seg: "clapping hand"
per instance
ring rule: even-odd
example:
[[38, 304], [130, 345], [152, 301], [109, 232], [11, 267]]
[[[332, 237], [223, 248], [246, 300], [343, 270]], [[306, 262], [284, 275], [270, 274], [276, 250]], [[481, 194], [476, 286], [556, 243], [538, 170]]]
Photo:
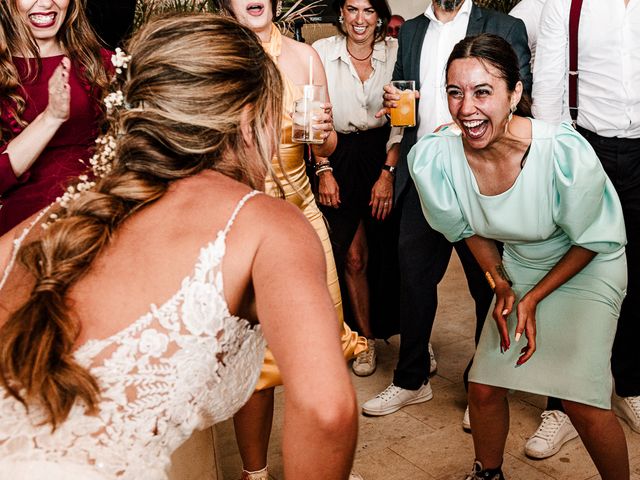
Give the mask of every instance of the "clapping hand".
[[71, 64], [68, 57], [64, 57], [61, 62], [55, 70], [48, 83], [48, 103], [45, 112], [50, 118], [63, 122], [69, 118], [70, 114], [70, 93], [69, 76]]

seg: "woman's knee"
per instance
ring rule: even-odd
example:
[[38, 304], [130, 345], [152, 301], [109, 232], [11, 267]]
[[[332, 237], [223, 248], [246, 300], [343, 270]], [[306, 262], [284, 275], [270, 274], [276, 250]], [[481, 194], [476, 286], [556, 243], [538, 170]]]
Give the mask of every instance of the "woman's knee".
[[469, 384], [468, 399], [470, 404], [477, 408], [481, 408], [491, 406], [503, 402], [507, 394], [507, 390], [503, 388], [470, 382]]
[[612, 411], [568, 400], [562, 400], [563, 409], [569, 417], [574, 425], [585, 425], [583, 426], [595, 425], [615, 417], [614, 413]]
[[355, 249], [351, 248], [347, 254], [346, 263], [345, 267], [348, 274], [353, 275], [363, 274], [366, 272], [367, 264], [367, 259], [365, 254], [364, 256], [364, 252], [359, 249]]

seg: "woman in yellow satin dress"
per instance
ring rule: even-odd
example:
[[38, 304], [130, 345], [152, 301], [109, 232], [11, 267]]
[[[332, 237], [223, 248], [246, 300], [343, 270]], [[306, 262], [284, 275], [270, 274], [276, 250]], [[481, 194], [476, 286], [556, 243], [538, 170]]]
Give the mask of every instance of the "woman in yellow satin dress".
[[[280, 196], [279, 183], [282, 187], [286, 200], [298, 206], [314, 227], [325, 249], [327, 268], [327, 282], [336, 310], [345, 358], [350, 359], [367, 348], [365, 339], [354, 332], [343, 322], [342, 303], [333, 253], [325, 221], [315, 202], [307, 175], [303, 156], [306, 145], [292, 142], [291, 137], [292, 118], [289, 114], [295, 99], [302, 98], [301, 86], [309, 83], [309, 61], [313, 62], [313, 83], [326, 86], [327, 82], [321, 61], [313, 48], [283, 36], [272, 22], [274, 8], [277, 12], [279, 2], [272, 0], [220, 0], [221, 9], [255, 32], [261, 40], [264, 48], [272, 57], [280, 69], [285, 87], [283, 102], [284, 111], [280, 152], [280, 161], [274, 159], [273, 166], [277, 179], [267, 179], [266, 191], [274, 196]], [[234, 417], [236, 436], [243, 463], [243, 479], [258, 480], [267, 479], [267, 452], [273, 414], [274, 387], [282, 383], [278, 369], [268, 348], [261, 374], [254, 394], [246, 405]], [[326, 115], [313, 127], [323, 130], [324, 144], [312, 145], [313, 153], [319, 157], [328, 157], [336, 147], [337, 137], [333, 128], [330, 104], [327, 104]], [[313, 362], [305, 368], [314, 368]]]

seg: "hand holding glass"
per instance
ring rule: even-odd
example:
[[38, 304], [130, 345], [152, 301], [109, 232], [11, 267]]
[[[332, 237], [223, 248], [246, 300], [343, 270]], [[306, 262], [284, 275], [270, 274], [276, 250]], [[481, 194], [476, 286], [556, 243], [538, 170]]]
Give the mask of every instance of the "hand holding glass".
[[410, 81], [403, 80], [399, 81], [392, 81], [391, 85], [398, 90], [400, 98], [397, 102], [397, 107], [390, 108], [391, 126], [396, 127], [412, 127], [416, 125], [415, 104], [415, 81]]
[[294, 101], [292, 117], [293, 122], [292, 127], [292, 141], [296, 143], [303, 143], [322, 144], [325, 140], [323, 130], [313, 128], [314, 123], [318, 123], [324, 114], [323, 104], [325, 103], [325, 88], [321, 85], [303, 85], [303, 97]]

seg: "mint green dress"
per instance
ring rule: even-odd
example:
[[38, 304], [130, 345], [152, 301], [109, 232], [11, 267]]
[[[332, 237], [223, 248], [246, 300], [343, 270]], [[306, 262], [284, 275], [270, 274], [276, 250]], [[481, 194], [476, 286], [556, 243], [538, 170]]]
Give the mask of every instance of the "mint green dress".
[[627, 269], [624, 248], [626, 241], [622, 212], [618, 196], [590, 145], [568, 124], [552, 125], [532, 119], [532, 144], [524, 167], [512, 186], [500, 195], [488, 196], [480, 193], [474, 176], [466, 160], [459, 131], [449, 129], [423, 137], [414, 147], [408, 157], [409, 167], [420, 197], [424, 214], [430, 225], [453, 243], [475, 234], [504, 242], [503, 263], [512, 280], [516, 299], [522, 298], [562, 257], [573, 244], [599, 253], [586, 267], [539, 303], [536, 311], [537, 329], [537, 350], [529, 361], [516, 369], [516, 362], [527, 338], [515, 345], [516, 307], [508, 319], [512, 347], [502, 355], [498, 331], [490, 313], [485, 323], [469, 377], [470, 381], [566, 399], [609, 410], [612, 387], [610, 357], [620, 309], [626, 291]]

